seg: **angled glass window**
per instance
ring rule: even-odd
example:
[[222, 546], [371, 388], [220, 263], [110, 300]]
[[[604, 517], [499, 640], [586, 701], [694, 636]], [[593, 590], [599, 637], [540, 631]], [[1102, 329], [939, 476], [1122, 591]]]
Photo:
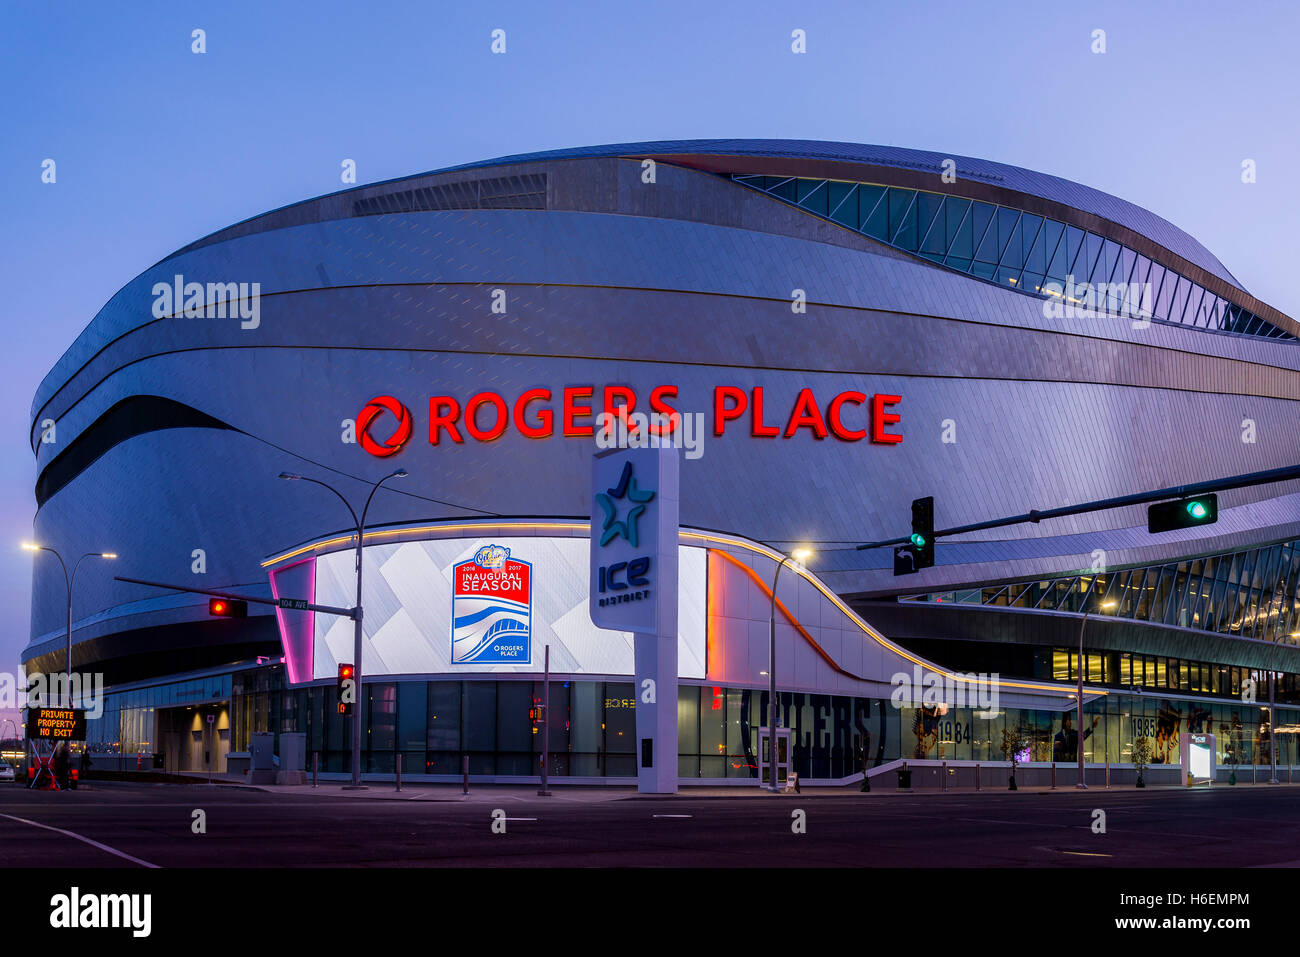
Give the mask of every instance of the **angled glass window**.
[[[865, 235], [951, 269], [1035, 296], [1058, 295], [1057, 290], [1043, 288], [1050, 282], [1065, 288], [1071, 279], [1077, 287], [1086, 283], [1107, 293], [1097, 301], [1101, 308], [1214, 331], [1296, 341], [1297, 337], [1236, 306], [1115, 241], [1032, 213], [929, 191], [846, 181], [736, 173], [731, 179]], [[1076, 292], [1075, 304], [1084, 301]]]
[[1090, 281], [1095, 285], [1109, 284], [1118, 260], [1119, 245], [1110, 240], [1103, 240], [1101, 249], [1098, 255]]
[[1199, 326], [1203, 325], [1204, 316], [1200, 311], [1200, 305], [1205, 291], [1198, 285], [1192, 282], [1189, 286], [1187, 305], [1184, 314], [1184, 323], [1188, 325]]
[[1126, 247], [1120, 246], [1119, 251], [1119, 260], [1111, 281], [1118, 284], [1128, 284], [1131, 280], [1137, 255]]
[[1224, 299], [1215, 294], [1211, 294], [1212, 302], [1209, 308], [1209, 323], [1208, 327], [1219, 332], [1223, 329], [1227, 303]]
[[1227, 301], [1215, 295], [1215, 301], [1212, 310], [1210, 323], [1211, 327], [1217, 330], [1221, 330], [1225, 327]]
[[1063, 224], [1052, 220], [1046, 220], [1044, 227], [1044, 241], [1043, 245], [1046, 264], [1044, 282], [1052, 281], [1063, 285], [1065, 281], [1066, 269], [1064, 262], [1066, 255], [1064, 238], [1065, 228]]
[[916, 217], [919, 236], [918, 243], [918, 253], [928, 259], [941, 262], [946, 249], [946, 240], [944, 218], [944, 198], [938, 194], [922, 192], [918, 195]]
[[984, 603], [1078, 613], [1115, 601], [1111, 615], [1268, 642], [1291, 636], [1300, 621], [1300, 540], [1234, 553], [1122, 570], [1106, 576], [1071, 576], [1005, 585], [970, 593]]
[[1007, 243], [1019, 217], [1018, 211], [998, 207], [990, 220], [978, 247], [972, 267], [972, 272], [982, 278], [992, 280]]
[[833, 181], [828, 184], [828, 215], [835, 222], [856, 229], [858, 220], [857, 204], [856, 199], [857, 189], [856, 184]]
[[1151, 261], [1146, 257], [1140, 254], [1135, 254], [1135, 264], [1128, 281], [1131, 284], [1135, 284], [1142, 285], [1147, 283], [1151, 268]]
[[1067, 226], [1064, 240], [1064, 244], [1066, 256], [1064, 261], [1065, 277], [1068, 281], [1072, 277], [1076, 284], [1080, 282], [1078, 264], [1084, 257], [1080, 256], [1084, 247], [1085, 231], [1073, 226]]
[[869, 213], [866, 212], [865, 200], [860, 200], [860, 207], [865, 218], [862, 231], [868, 235], [881, 241], [888, 242], [890, 237], [889, 218], [890, 197], [888, 190], [883, 190]]
[[1132, 254], [1126, 249], [1124, 254], [1133, 256], [1134, 263], [1128, 277], [1122, 305], [1130, 315], [1143, 315], [1150, 317], [1154, 308], [1154, 300], [1150, 293], [1146, 280], [1150, 267], [1150, 259], [1139, 254]]
[[946, 225], [949, 239], [947, 252], [943, 261], [944, 265], [962, 272], [967, 272], [970, 267], [974, 251], [975, 241], [974, 205], [970, 201], [950, 199], [946, 206]]
[[[980, 202], [973, 202], [969, 215], [971, 223], [972, 250], [977, 250], [982, 247], [991, 229], [995, 234], [994, 242], [996, 246], [996, 230], [995, 221], [996, 207]], [[980, 267], [984, 274], [981, 278], [990, 278], [992, 273], [992, 265], [985, 264]], [[970, 273], [975, 274], [979, 257], [972, 252]]]
[[1089, 232], [1085, 234], [1082, 248], [1073, 269], [1076, 285], [1092, 281], [1092, 276], [1097, 267], [1098, 261], [1101, 255], [1103, 240], [1095, 234]]
[[1167, 319], [1174, 286], [1176, 282], [1176, 275], [1159, 264], [1153, 261], [1149, 279], [1152, 289], [1155, 306], [1154, 311], [1155, 316], [1161, 319]]
[[796, 180], [793, 178], [786, 178], [768, 186], [767, 191], [776, 196], [791, 202], [796, 202]]
[[916, 191], [891, 187], [888, 196], [889, 228], [889, 242], [894, 243], [896, 238], [907, 226], [907, 218], [910, 213], [912, 217], [911, 224], [914, 232], [915, 224], [913, 205], [916, 197]]
[[1024, 251], [1024, 271], [1018, 283], [1023, 291], [1040, 292], [1045, 276], [1047, 257], [1045, 249], [1048, 230], [1046, 222], [1040, 217], [1026, 215], [1022, 223], [1022, 237], [1033, 236], [1025, 240]]
[[995, 274], [995, 279], [999, 284], [1010, 285], [1015, 285], [1018, 281], [1024, 265], [1023, 235], [1024, 225], [1024, 215], [1018, 216], [1007, 237], [998, 269]]
[[798, 204], [805, 209], [822, 216], [827, 216], [829, 212], [828, 202], [829, 194], [827, 182], [801, 179], [796, 181], [796, 195]]
[[884, 198], [886, 193], [886, 188], [869, 184], [859, 184], [858, 190], [859, 218], [858, 230], [864, 232], [868, 232], [868, 221]]

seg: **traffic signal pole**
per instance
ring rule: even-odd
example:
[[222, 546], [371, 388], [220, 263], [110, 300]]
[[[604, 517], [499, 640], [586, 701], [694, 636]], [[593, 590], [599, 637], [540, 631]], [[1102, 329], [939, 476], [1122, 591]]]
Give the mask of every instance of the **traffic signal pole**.
[[357, 618], [356, 609], [343, 608], [312, 603], [304, 599], [268, 599], [257, 596], [245, 595], [209, 589], [204, 589], [119, 576], [114, 576], [114, 580], [123, 582], [224, 599], [273, 606], [284, 609], [316, 612], [335, 615], [348, 618]]
[[550, 676], [549, 665], [549, 643], [544, 646], [544, 682], [542, 712], [542, 744], [540, 786], [538, 792], [538, 796], [550, 796], [548, 775], [549, 753], [549, 738], [550, 718], [549, 695]]
[[[1025, 523], [1036, 523], [1048, 519], [1108, 509], [1189, 497], [1224, 490], [1300, 479], [1300, 464], [1282, 468], [1116, 497], [1075, 505], [1043, 510], [1032, 510], [1024, 514], [934, 531], [934, 537], [949, 536]], [[893, 545], [910, 544], [910, 536], [856, 545], [858, 551]]]

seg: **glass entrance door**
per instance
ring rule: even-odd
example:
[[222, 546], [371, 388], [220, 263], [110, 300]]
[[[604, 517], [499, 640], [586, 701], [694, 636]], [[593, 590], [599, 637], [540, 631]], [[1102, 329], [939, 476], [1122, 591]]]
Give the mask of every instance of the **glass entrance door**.
[[[776, 734], [777, 751], [776, 756], [777, 783], [780, 788], [787, 784], [791, 762], [791, 729], [778, 728]], [[770, 778], [768, 765], [770, 748], [769, 729], [761, 726], [758, 730], [759, 750], [758, 759], [759, 779], [761, 786], [770, 786]]]

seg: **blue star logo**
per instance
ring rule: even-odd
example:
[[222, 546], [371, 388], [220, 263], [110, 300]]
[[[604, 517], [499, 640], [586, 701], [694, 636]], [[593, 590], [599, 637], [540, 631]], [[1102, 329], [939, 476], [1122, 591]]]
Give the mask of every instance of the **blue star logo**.
[[[597, 493], [596, 500], [605, 514], [600, 543], [602, 548], [620, 534], [635, 548], [639, 544], [638, 521], [645, 510], [646, 504], [654, 498], [655, 491], [638, 488], [631, 462], [625, 462], [618, 484], [605, 492]], [[615, 500], [622, 500], [632, 505], [623, 521], [616, 520], [619, 507]]]

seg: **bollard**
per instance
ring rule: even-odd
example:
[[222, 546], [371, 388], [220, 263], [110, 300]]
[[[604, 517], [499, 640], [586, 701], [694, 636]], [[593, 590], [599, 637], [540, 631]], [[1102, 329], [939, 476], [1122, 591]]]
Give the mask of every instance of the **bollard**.
[[319, 752], [314, 752], [313, 757], [312, 782], [312, 787], [317, 789], [318, 785]]
[[395, 790], [399, 793], [402, 789], [401, 783], [402, 771], [402, 754], [397, 754], [396, 769], [396, 785]]
[[1054, 759], [1051, 764], [1051, 782], [1050, 789], [1056, 789], [1056, 764]]
[[469, 794], [469, 762], [468, 755], [463, 755], [463, 794]]
[[980, 770], [980, 764], [976, 762], [975, 769], [975, 787], [976, 791], [981, 791]]
[[947, 762], [945, 761], [941, 763], [941, 791], [946, 791], [947, 769]]

